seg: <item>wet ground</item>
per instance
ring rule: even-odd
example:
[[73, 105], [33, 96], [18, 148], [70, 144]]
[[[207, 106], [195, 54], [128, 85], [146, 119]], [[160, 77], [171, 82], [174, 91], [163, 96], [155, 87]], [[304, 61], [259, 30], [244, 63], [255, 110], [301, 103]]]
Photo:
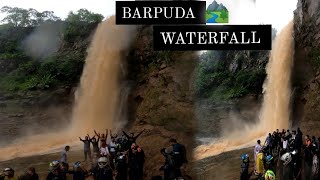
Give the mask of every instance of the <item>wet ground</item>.
[[[245, 149], [227, 152], [216, 156], [207, 158], [199, 161], [196, 163], [197, 179], [202, 180], [216, 180], [214, 179], [220, 180], [239, 179], [240, 175], [240, 170], [241, 158], [240, 160], [241, 155], [245, 153], [249, 154], [252, 159], [252, 156], [253, 152], [252, 148], [249, 148]], [[251, 162], [250, 165], [250, 173], [253, 169], [253, 162]]]
[[12, 107], [0, 108], [0, 125], [1, 129], [0, 134], [0, 145], [4, 145], [13, 141], [22, 136], [26, 136], [34, 134], [39, 134], [44, 132], [53, 131], [57, 130], [65, 125], [69, 121], [67, 120], [70, 115], [69, 110], [69, 106], [62, 107], [56, 108], [58, 107], [53, 107], [43, 110], [35, 108], [34, 109], [10, 106]]

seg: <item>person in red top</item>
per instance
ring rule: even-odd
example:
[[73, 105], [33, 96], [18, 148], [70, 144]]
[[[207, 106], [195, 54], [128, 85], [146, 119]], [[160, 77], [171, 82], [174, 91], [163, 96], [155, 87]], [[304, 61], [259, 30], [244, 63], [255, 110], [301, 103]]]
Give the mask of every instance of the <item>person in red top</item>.
[[310, 147], [311, 145], [311, 140], [308, 134], [307, 136], [306, 134], [305, 139], [305, 143], [306, 147]]
[[128, 158], [129, 158], [128, 164], [129, 166], [129, 179], [138, 180], [142, 180], [143, 178], [143, 171], [145, 159], [145, 155], [143, 149], [139, 146], [137, 144], [133, 143], [131, 146], [131, 150], [129, 150]]

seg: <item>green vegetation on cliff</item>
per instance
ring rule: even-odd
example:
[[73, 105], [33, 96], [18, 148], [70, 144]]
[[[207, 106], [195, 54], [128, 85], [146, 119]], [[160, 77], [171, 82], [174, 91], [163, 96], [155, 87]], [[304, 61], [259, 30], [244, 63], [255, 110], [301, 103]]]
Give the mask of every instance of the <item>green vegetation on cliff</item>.
[[215, 100], [226, 100], [241, 97], [250, 94], [260, 94], [262, 91], [262, 85], [266, 75], [265, 68], [268, 58], [268, 51], [208, 51], [200, 55], [200, 62], [197, 70], [196, 85], [196, 95], [201, 98], [211, 98]]
[[[257, 95], [262, 94], [262, 86], [266, 76], [265, 68], [269, 58], [269, 51], [255, 51], [251, 50], [239, 51], [231, 50], [229, 51], [206, 51], [200, 55], [200, 61], [196, 71], [195, 93], [198, 98], [209, 98], [213, 100], [229, 100], [235, 98], [239, 98], [250, 94]], [[272, 31], [272, 39], [274, 40], [277, 34], [277, 30], [273, 28]]]
[[36, 90], [52, 89], [60, 87], [71, 87], [78, 83], [83, 68], [87, 47], [90, 41], [90, 36], [95, 29], [98, 23], [102, 21], [104, 17], [99, 14], [93, 13], [85, 9], [81, 9], [76, 12], [70, 12], [67, 18], [63, 20], [55, 16], [53, 12], [49, 11], [39, 12], [33, 9], [27, 9], [7, 7], [2, 7], [1, 12], [6, 14], [6, 17], [1, 21], [5, 24], [0, 24], [0, 91], [9, 92], [14, 92]]

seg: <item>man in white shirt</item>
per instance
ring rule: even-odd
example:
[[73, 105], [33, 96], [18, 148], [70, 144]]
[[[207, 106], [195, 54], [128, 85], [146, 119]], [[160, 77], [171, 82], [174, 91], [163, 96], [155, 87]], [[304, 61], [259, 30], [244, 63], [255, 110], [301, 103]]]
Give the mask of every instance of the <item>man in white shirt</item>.
[[286, 150], [287, 148], [288, 142], [287, 138], [285, 141], [283, 138], [283, 150]]
[[102, 157], [106, 157], [109, 156], [109, 151], [107, 146], [106, 145], [102, 145], [104, 146], [101, 146], [100, 150], [100, 154]]
[[317, 153], [314, 153], [313, 157], [312, 172], [311, 170], [312, 174], [312, 178], [314, 179], [318, 179], [317, 178], [319, 174], [319, 161], [317, 155]]
[[[257, 144], [255, 145], [254, 152], [254, 159], [256, 165], [256, 159], [257, 155], [260, 151], [262, 149], [261, 142], [260, 140], [257, 140]], [[255, 168], [256, 170], [256, 166], [255, 164]]]
[[115, 138], [112, 138], [111, 142], [110, 142], [109, 146], [110, 150], [109, 148], [110, 153], [114, 158], [116, 155], [117, 144]]
[[70, 149], [70, 146], [65, 146], [64, 150], [62, 152], [61, 156], [61, 160], [60, 160], [62, 164], [63, 162], [63, 166], [64, 164], [68, 170], [69, 165], [68, 167], [67, 153]]

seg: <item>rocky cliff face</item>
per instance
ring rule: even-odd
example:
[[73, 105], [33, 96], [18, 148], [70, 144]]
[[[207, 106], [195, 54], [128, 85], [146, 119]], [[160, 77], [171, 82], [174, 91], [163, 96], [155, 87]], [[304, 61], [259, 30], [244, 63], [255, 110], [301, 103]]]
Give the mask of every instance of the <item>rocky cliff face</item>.
[[[155, 125], [162, 125], [169, 130], [177, 130], [186, 132], [190, 132], [194, 126], [188, 123], [187, 119], [192, 119], [192, 112], [191, 112], [193, 100], [192, 87], [192, 77], [194, 69], [195, 69], [198, 57], [195, 52], [164, 52], [162, 51], [156, 52], [152, 50], [152, 38], [150, 32], [151, 28], [147, 27], [141, 30], [141, 34], [137, 41], [136, 47], [129, 61], [129, 75], [128, 79], [135, 84], [132, 92], [132, 96], [136, 109], [135, 115], [140, 122], [147, 121]], [[184, 122], [186, 127], [185, 129], [179, 122]], [[184, 117], [177, 117], [181, 115], [182, 113]], [[178, 128], [182, 126], [182, 130]]]
[[319, 12], [320, 6], [320, 1], [316, 0], [299, 0], [298, 2], [296, 11], [294, 12], [295, 34], [295, 38], [296, 42], [299, 42], [300, 47], [306, 48], [310, 51], [310, 48], [318, 48], [320, 45], [320, 10]]
[[[175, 138], [180, 142], [186, 146], [190, 161], [192, 157], [192, 150], [194, 146], [194, 140], [193, 133], [196, 126], [196, 122], [193, 111], [193, 73], [198, 61], [198, 56], [196, 52], [167, 52], [163, 51], [155, 52], [152, 46], [153, 41], [152, 36], [152, 28], [149, 26], [144, 26], [139, 31], [137, 39], [127, 59], [128, 78], [128, 83], [131, 88], [128, 106], [129, 123], [128, 128], [133, 132], [138, 132], [145, 128], [146, 130], [136, 142], [145, 150], [146, 156], [146, 169], [147, 179], [152, 178], [149, 176], [161, 174], [158, 169], [164, 164], [164, 158], [160, 152], [160, 149], [169, 146], [168, 139]], [[192, 165], [189, 164], [187, 169], [188, 175], [191, 175]]]
[[251, 70], [264, 69], [268, 61], [269, 57], [269, 51], [228, 51], [227, 54], [226, 62], [230, 64], [227, 66], [230, 72], [235, 73], [242, 70]]
[[[195, 80], [198, 74], [197, 70], [197, 66], [199, 62], [199, 52], [179, 52], [153, 51], [152, 27], [148, 26], [144, 26], [139, 29], [138, 36], [127, 59], [127, 67], [128, 71], [127, 78], [130, 89], [128, 108], [129, 122], [128, 129], [133, 132], [138, 132], [145, 128], [146, 130], [137, 142], [145, 150], [146, 156], [146, 171], [148, 178], [152, 175], [160, 174], [158, 170], [165, 160], [160, 153], [160, 149], [168, 146], [168, 139], [174, 137], [186, 145], [190, 161], [192, 157], [192, 149], [196, 146], [195, 137], [196, 133], [203, 137], [213, 137], [214, 133], [219, 134], [218, 130], [233, 111], [237, 115], [249, 119], [255, 115], [252, 111], [256, 112], [253, 107], [257, 107], [257, 96], [246, 97], [227, 105], [212, 105], [212, 101], [207, 99], [198, 101], [194, 94]], [[236, 78], [239, 74], [245, 77], [249, 76], [258, 69], [263, 71], [268, 60], [269, 51], [222, 51], [219, 59], [212, 59], [212, 61], [221, 61], [224, 70], [230, 74], [230, 78]], [[187, 166], [187, 174], [192, 175], [192, 163]], [[260, 83], [259, 88], [262, 88], [263, 78]], [[259, 89], [258, 94], [262, 92]], [[234, 107], [242, 107], [238, 109]]]
[[320, 99], [319, 95], [320, 91], [319, 65], [320, 55], [319, 51], [320, 45], [320, 1], [316, 0], [298, 0], [297, 8], [294, 13], [294, 28], [295, 50], [295, 65], [293, 76], [294, 95], [293, 106], [293, 112], [292, 117], [294, 126], [299, 126], [306, 132], [310, 132], [310, 134], [320, 133], [319, 126], [320, 128], [320, 120], [319, 116], [320, 110]]

